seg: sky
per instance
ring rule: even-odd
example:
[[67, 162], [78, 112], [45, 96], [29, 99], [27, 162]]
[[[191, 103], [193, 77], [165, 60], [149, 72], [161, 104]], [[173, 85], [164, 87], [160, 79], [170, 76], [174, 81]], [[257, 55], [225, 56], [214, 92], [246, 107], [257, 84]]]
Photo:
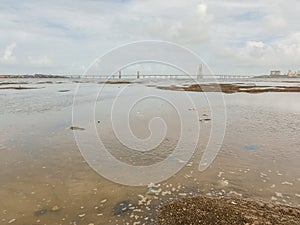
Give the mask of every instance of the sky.
[[35, 73], [58, 74], [82, 74], [95, 59], [114, 48], [129, 43], [146, 40], [160, 40], [172, 42], [185, 47], [197, 53], [216, 74], [268, 74], [270, 70], [278, 69], [286, 73], [288, 69], [300, 70], [300, 0], [294, 0], [194, 0], [67, 0], [54, 0], [50, 1], [36, 0], [1, 0], [0, 7], [0, 74], [31, 74]]

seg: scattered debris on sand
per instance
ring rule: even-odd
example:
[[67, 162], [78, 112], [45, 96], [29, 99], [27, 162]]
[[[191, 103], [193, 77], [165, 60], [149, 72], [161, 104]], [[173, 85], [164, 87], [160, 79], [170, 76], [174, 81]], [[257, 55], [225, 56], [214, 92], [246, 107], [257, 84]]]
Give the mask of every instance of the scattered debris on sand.
[[125, 213], [128, 213], [130, 209], [130, 207], [133, 205], [131, 205], [129, 200], [125, 200], [125, 201], [120, 202], [115, 205], [113, 209], [113, 214], [116, 215], [121, 215]]
[[238, 225], [267, 224], [296, 225], [300, 224], [300, 209], [288, 206], [249, 200], [236, 198], [213, 198], [201, 196], [202, 197], [188, 198], [176, 201], [162, 207], [159, 212], [158, 217], [158, 224], [163, 225], [178, 225], [182, 224], [197, 225], [199, 224], [204, 225], [213, 225], [217, 224], [222, 225]]

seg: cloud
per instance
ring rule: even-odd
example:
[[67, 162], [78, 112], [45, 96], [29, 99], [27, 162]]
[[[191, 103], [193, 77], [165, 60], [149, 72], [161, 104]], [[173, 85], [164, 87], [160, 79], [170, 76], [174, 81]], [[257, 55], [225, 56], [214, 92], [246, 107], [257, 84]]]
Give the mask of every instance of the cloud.
[[2, 62], [0, 63], [7, 64], [14, 64], [16, 61], [16, 57], [14, 55], [14, 51], [16, 47], [17, 46], [15, 42], [12, 43], [6, 46], [4, 51], [3, 55], [0, 60]]
[[243, 65], [249, 67], [264, 67], [271, 68], [273, 67], [278, 68], [280, 67], [286, 69], [293, 67], [293, 69], [300, 69], [296, 67], [299, 66], [300, 58], [300, 32], [296, 32], [289, 35], [282, 39], [267, 43], [262, 41], [247, 41], [244, 46], [238, 47], [227, 47], [220, 51], [224, 56], [231, 57], [231, 61], [236, 61], [239, 65]]
[[47, 56], [38, 57], [34, 57], [28, 56], [28, 60], [31, 65], [35, 67], [47, 67], [51, 66], [52, 63], [49, 57]]
[[[17, 4], [13, 1], [2, 0], [0, 11], [0, 49], [4, 50], [0, 55], [1, 73], [35, 73], [37, 68], [43, 67], [52, 73], [81, 73], [82, 67], [86, 66], [96, 58], [116, 46], [130, 42], [148, 39], [157, 39], [179, 43], [198, 53], [209, 64], [213, 65], [213, 69], [220, 72], [235, 72], [237, 64], [244, 73], [250, 73], [259, 68], [260, 72], [267, 71], [272, 64], [282, 68], [288, 64], [296, 68], [299, 64], [296, 50], [298, 45], [297, 33], [300, 29], [300, 15], [297, 10], [300, 6], [300, 0], [259, 0], [255, 1], [249, 0], [240, 1], [236, 0], [192, 0], [188, 1], [176, 0], [131, 0], [121, 1], [69, 0], [37, 1], [33, 0], [21, 1]], [[4, 43], [11, 43], [11, 39], [18, 44], [18, 51], [14, 51], [17, 46], [13, 43], [6, 47]]]
[[275, 34], [284, 34], [289, 33], [290, 29], [291, 30], [295, 31], [300, 29], [299, 23], [293, 21], [295, 20], [299, 20], [299, 12], [300, 2], [296, 0], [288, 0], [286, 1], [276, 0], [265, 9], [266, 15], [263, 22], [265, 23], [265, 27], [269, 33], [270, 32], [271, 32]]
[[203, 3], [195, 5], [195, 7], [189, 11], [188, 15], [182, 17], [178, 16], [178, 18], [174, 20], [170, 20], [160, 17], [153, 19], [150, 23], [146, 23], [143, 30], [142, 29], [141, 35], [148, 35], [154, 38], [159, 38], [170, 41], [177, 42], [183, 44], [201, 44], [209, 39], [209, 35], [211, 24], [213, 20], [213, 16], [209, 14], [207, 9], [207, 5]]
[[274, 32], [279, 31], [286, 31], [287, 26], [288, 24], [287, 20], [283, 17], [279, 15], [272, 14], [265, 16], [265, 21], [267, 24], [268, 29]]

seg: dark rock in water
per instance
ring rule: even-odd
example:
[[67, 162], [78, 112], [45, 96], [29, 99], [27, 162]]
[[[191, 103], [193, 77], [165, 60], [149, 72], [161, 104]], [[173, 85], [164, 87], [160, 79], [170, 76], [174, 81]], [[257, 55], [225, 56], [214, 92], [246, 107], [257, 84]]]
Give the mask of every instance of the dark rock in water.
[[116, 215], [121, 215], [128, 212], [130, 207], [130, 202], [129, 200], [125, 200], [125, 201], [120, 202], [115, 205], [113, 209], [113, 214]]
[[198, 121], [202, 122], [205, 121], [210, 121], [212, 119], [208, 118], [202, 118]]
[[71, 90], [60, 90], [57, 92], [69, 92]]
[[70, 129], [73, 130], [82, 130], [80, 131], [86, 130], [84, 128], [73, 126], [71, 126]]
[[42, 210], [38, 210], [34, 212], [35, 217], [36, 216], [40, 216], [45, 214], [46, 212], [47, 214], [47, 209], [40, 209]]

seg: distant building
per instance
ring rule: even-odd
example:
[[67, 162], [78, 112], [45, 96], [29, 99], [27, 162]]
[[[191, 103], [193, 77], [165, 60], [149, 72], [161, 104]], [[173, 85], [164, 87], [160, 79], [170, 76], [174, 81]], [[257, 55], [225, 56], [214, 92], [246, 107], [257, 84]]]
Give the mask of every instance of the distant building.
[[0, 78], [6, 78], [6, 76], [4, 75], [0, 75]]
[[280, 76], [281, 75], [281, 71], [279, 70], [273, 70], [271, 71], [270, 72], [270, 76]]
[[289, 70], [287, 74], [288, 77], [297, 77], [297, 72], [292, 72], [294, 71]]

